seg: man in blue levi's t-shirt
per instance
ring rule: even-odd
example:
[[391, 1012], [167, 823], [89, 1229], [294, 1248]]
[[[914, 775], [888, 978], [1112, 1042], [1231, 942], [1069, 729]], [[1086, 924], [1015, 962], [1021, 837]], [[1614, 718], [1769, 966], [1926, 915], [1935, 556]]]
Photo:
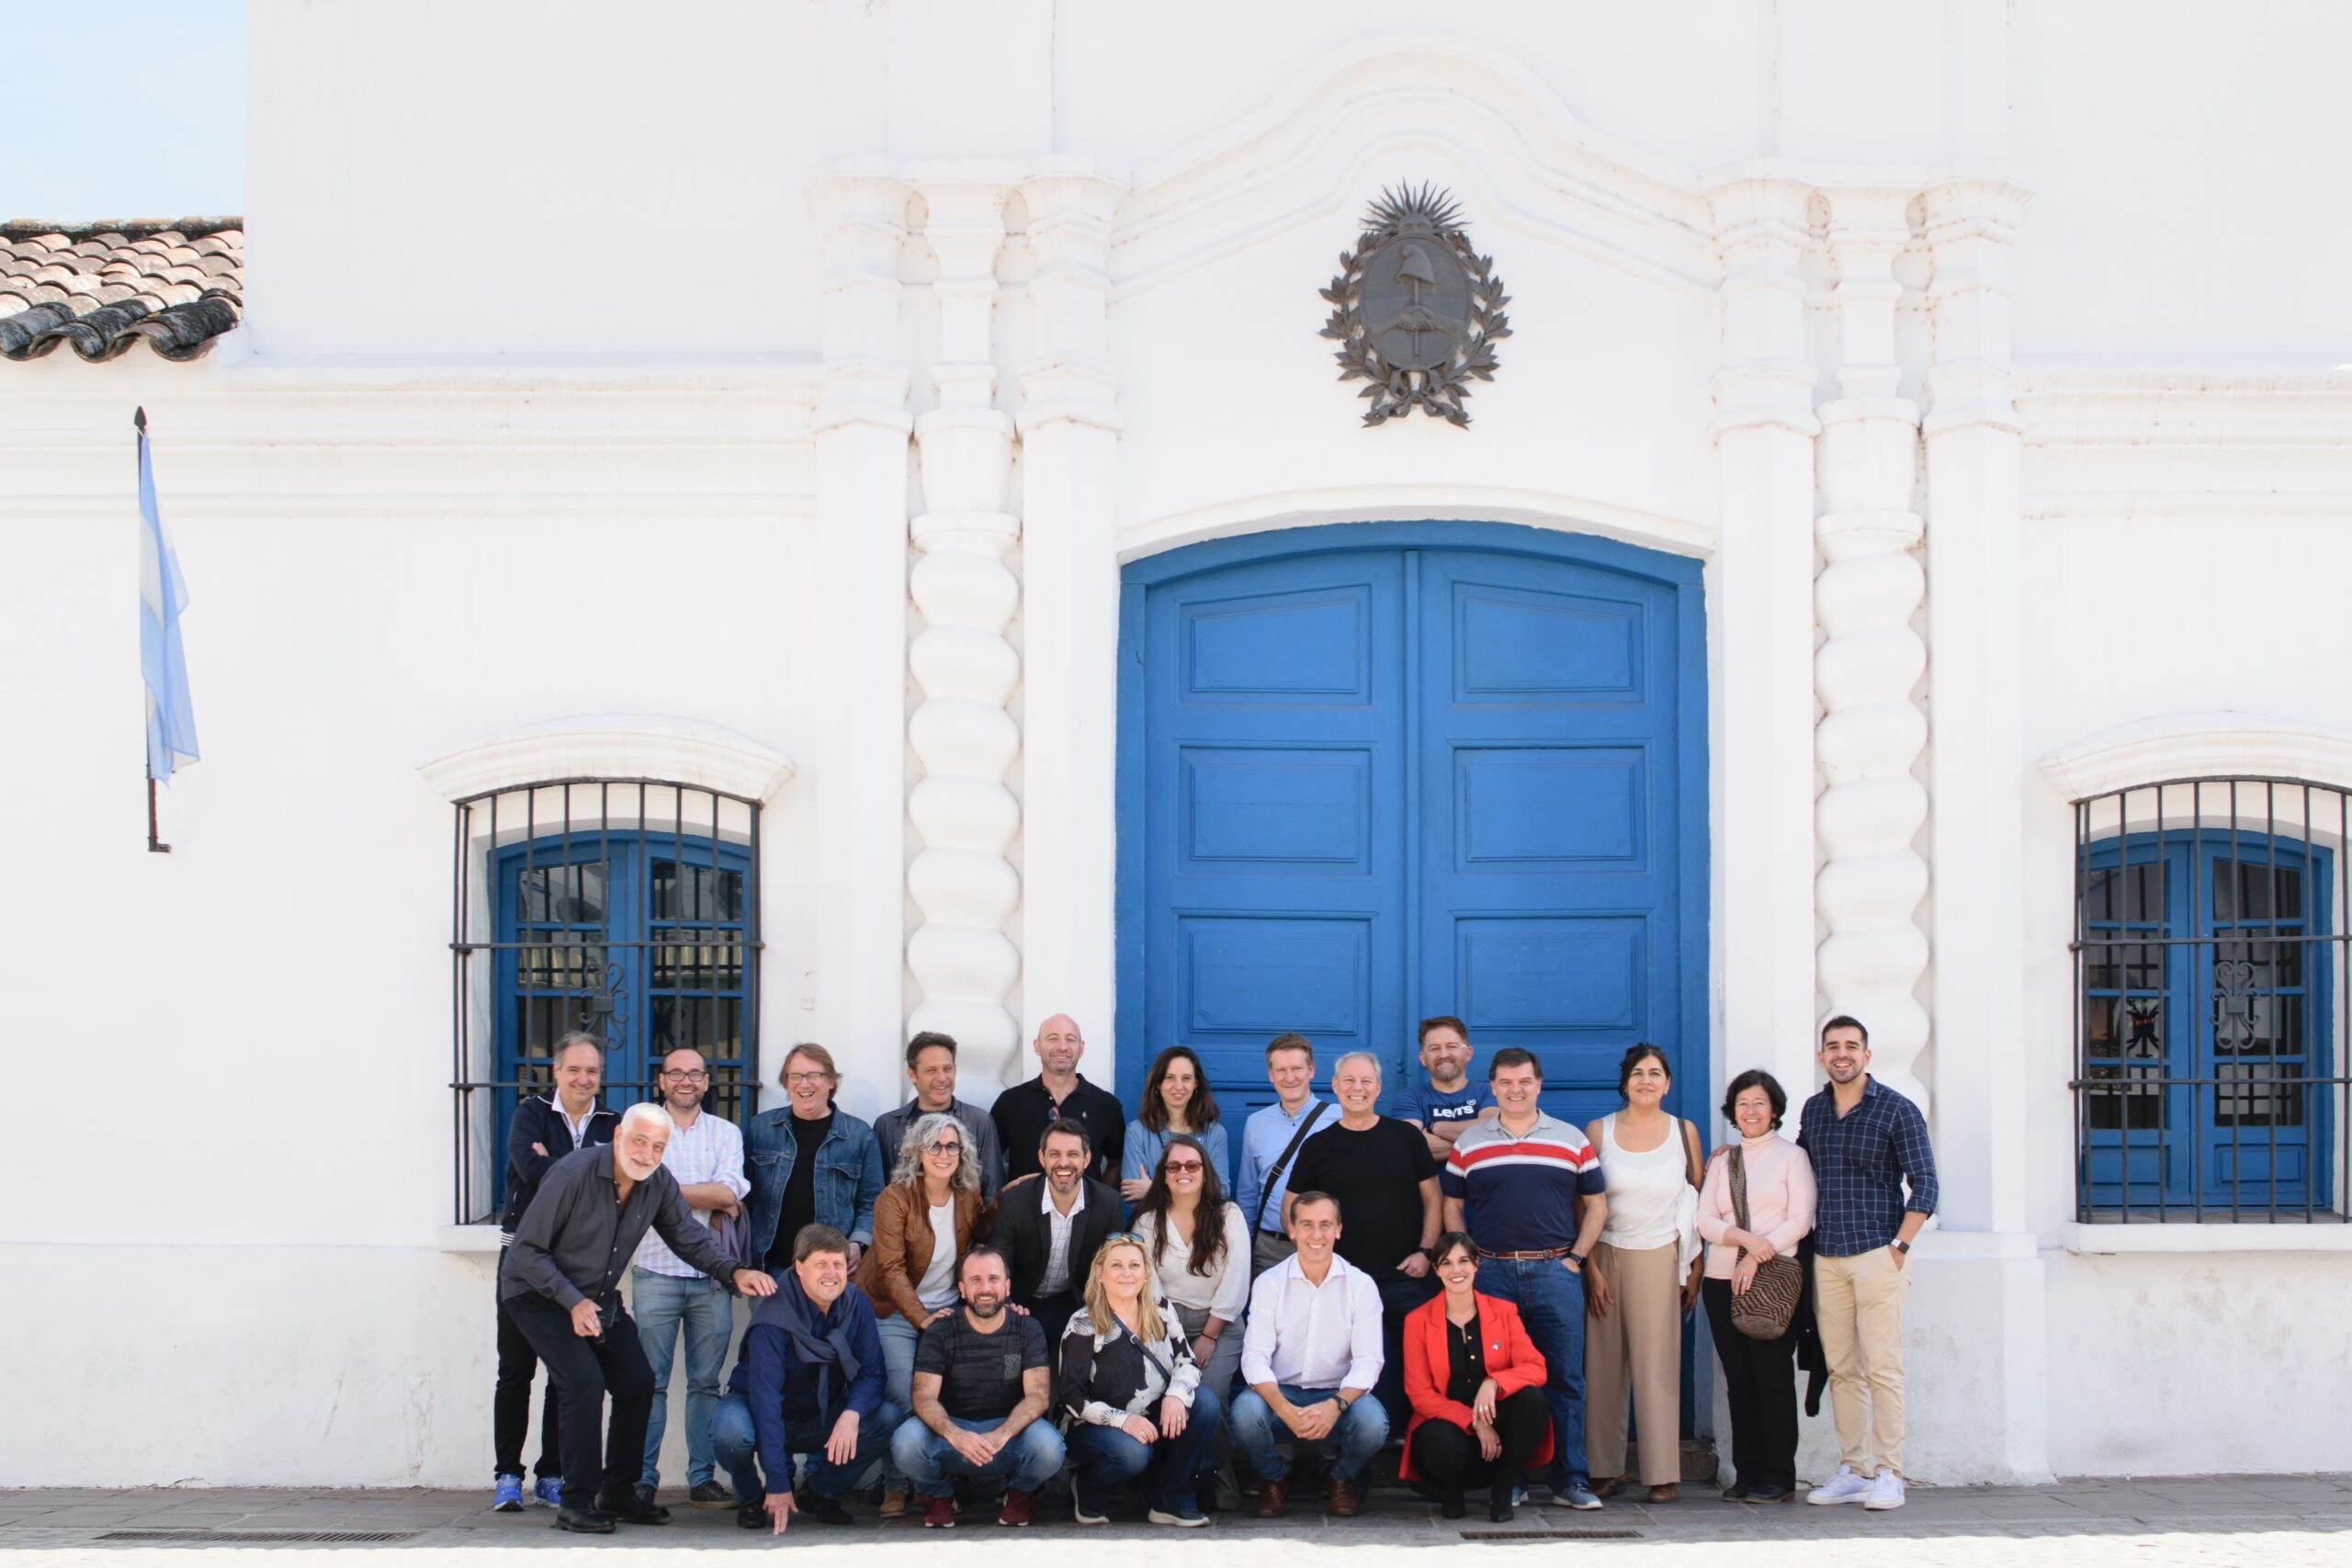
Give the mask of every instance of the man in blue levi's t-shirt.
[[1402, 1089], [1388, 1111], [1391, 1117], [1420, 1126], [1433, 1157], [1442, 1163], [1452, 1151], [1454, 1142], [1467, 1127], [1496, 1116], [1496, 1101], [1487, 1084], [1471, 1082], [1466, 1070], [1474, 1054], [1463, 1020], [1442, 1014], [1421, 1021], [1419, 1031], [1419, 1059], [1428, 1077], [1426, 1083]]

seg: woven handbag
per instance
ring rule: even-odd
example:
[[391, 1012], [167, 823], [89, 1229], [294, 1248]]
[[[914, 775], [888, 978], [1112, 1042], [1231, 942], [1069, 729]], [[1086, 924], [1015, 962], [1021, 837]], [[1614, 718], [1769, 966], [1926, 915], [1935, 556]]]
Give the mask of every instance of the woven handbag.
[[[1779, 1254], [1759, 1265], [1747, 1293], [1733, 1296], [1732, 1316], [1734, 1328], [1746, 1337], [1765, 1341], [1777, 1340], [1788, 1332], [1802, 1291], [1803, 1270], [1797, 1258]], [[1752, 1232], [1742, 1148], [1735, 1143], [1729, 1151], [1729, 1180], [1734, 1207], [1740, 1230]]]

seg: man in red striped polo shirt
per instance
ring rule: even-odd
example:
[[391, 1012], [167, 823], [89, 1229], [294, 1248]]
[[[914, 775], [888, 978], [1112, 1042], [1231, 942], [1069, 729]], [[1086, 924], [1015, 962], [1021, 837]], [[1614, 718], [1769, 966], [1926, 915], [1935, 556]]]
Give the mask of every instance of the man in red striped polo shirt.
[[1496, 1119], [1473, 1125], [1459, 1136], [1440, 1177], [1447, 1229], [1464, 1229], [1465, 1208], [1481, 1257], [1476, 1289], [1516, 1304], [1529, 1336], [1547, 1364], [1546, 1395], [1555, 1427], [1555, 1454], [1547, 1479], [1556, 1506], [1589, 1510], [1603, 1506], [1589, 1487], [1585, 1453], [1583, 1401], [1584, 1265], [1601, 1232], [1606, 1215], [1605, 1188], [1597, 1152], [1577, 1128], [1541, 1111], [1542, 1067], [1532, 1052], [1510, 1047], [1494, 1054], [1488, 1081], [1500, 1112]]

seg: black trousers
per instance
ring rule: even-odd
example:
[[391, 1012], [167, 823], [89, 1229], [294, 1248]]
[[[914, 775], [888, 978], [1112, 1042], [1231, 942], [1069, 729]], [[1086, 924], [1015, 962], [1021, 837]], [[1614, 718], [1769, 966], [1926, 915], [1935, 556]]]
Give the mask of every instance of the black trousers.
[[1432, 1275], [1417, 1278], [1392, 1270], [1375, 1280], [1383, 1309], [1384, 1363], [1373, 1391], [1388, 1415], [1391, 1432], [1404, 1432], [1413, 1413], [1402, 1386], [1404, 1318], [1441, 1292], [1441, 1284]]
[[[633, 1321], [625, 1314], [617, 1292], [599, 1303], [604, 1330], [598, 1339], [582, 1338], [574, 1332], [570, 1312], [537, 1292], [508, 1299], [507, 1308], [548, 1369], [558, 1391], [565, 1506], [590, 1508], [599, 1495], [628, 1496], [639, 1475], [653, 1393], [653, 1376]], [[609, 1435], [599, 1430], [607, 1393], [612, 1403]]]
[[1059, 1357], [1064, 1333], [1070, 1319], [1085, 1304], [1079, 1292], [1067, 1290], [1051, 1295], [1016, 1298], [1017, 1303], [1027, 1309], [1045, 1335], [1049, 1371], [1057, 1377]]
[[[494, 1476], [524, 1473], [522, 1454], [527, 1433], [531, 1391], [539, 1359], [508, 1310], [503, 1296], [497, 1303], [497, 1370], [493, 1403]], [[551, 1377], [542, 1403], [540, 1450], [536, 1473], [540, 1480], [558, 1479], [561, 1473], [559, 1439], [559, 1399]]]
[[1702, 1297], [1716, 1353], [1724, 1370], [1731, 1425], [1731, 1448], [1736, 1483], [1747, 1487], [1793, 1488], [1799, 1432], [1793, 1359], [1796, 1343], [1794, 1329], [1771, 1341], [1752, 1339], [1733, 1325], [1730, 1281], [1710, 1278], [1702, 1280]]
[[1500, 1443], [1500, 1456], [1491, 1462], [1481, 1458], [1476, 1438], [1468, 1431], [1439, 1417], [1425, 1421], [1412, 1430], [1410, 1457], [1417, 1470], [1444, 1495], [1457, 1495], [1472, 1485], [1487, 1484], [1495, 1496], [1507, 1497], [1532, 1460], [1551, 1425], [1550, 1409], [1542, 1386], [1520, 1390], [1498, 1402], [1495, 1424]]

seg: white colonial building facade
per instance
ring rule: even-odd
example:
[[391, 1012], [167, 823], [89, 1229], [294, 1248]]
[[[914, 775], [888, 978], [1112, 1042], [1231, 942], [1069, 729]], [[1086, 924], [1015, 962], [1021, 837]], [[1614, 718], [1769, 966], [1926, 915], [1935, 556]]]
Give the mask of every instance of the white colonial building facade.
[[[563, 1028], [597, 1028], [625, 1084], [672, 1043], [703, 1048], [745, 1114], [797, 1039], [830, 1044], [859, 1116], [898, 1102], [910, 1031], [956, 1034], [967, 1100], [1023, 1077], [1041, 1017], [1078, 1019], [1090, 1076], [1126, 1094], [1159, 1047], [1194, 1044], [1232, 1106], [1264, 1093], [1251, 1063], [1280, 1029], [1409, 1065], [1416, 1018], [1458, 1012], [1481, 1048], [1530, 1044], [1563, 1112], [1607, 1110], [1626, 1044], [1667, 1046], [1680, 1109], [1716, 1139], [1721, 1085], [1752, 1065], [1809, 1092], [1818, 1021], [1860, 1015], [1882, 1077], [1928, 1109], [1944, 1192], [1910, 1298], [1911, 1470], [1931, 1484], [2085, 1474], [2350, 1469], [2346, 1067], [2352, 528], [2352, 107], [2337, 78], [2352, 20], [2331, 7], [1726, 0], [1637, 7], [1338, 7], [1035, 0], [349, 6], [254, 0], [247, 214], [188, 225], [12, 223], [0, 297], [0, 802], [17, 844], [8, 1057], [27, 1089], [0, 1250], [14, 1420], [0, 1423], [0, 1473], [14, 1484], [485, 1483], [503, 1115]], [[1322, 331], [1374, 201], [1426, 184], [1451, 197], [1471, 249], [1389, 265], [1423, 319], [1369, 330], [1444, 342], [1449, 255], [1491, 267], [1492, 378], [1468, 380], [1464, 425], [1413, 409], [1373, 425]], [[204, 757], [162, 796], [163, 856], [147, 850], [130, 599], [138, 567], [130, 412], [142, 404], [191, 603], [184, 626]]]

